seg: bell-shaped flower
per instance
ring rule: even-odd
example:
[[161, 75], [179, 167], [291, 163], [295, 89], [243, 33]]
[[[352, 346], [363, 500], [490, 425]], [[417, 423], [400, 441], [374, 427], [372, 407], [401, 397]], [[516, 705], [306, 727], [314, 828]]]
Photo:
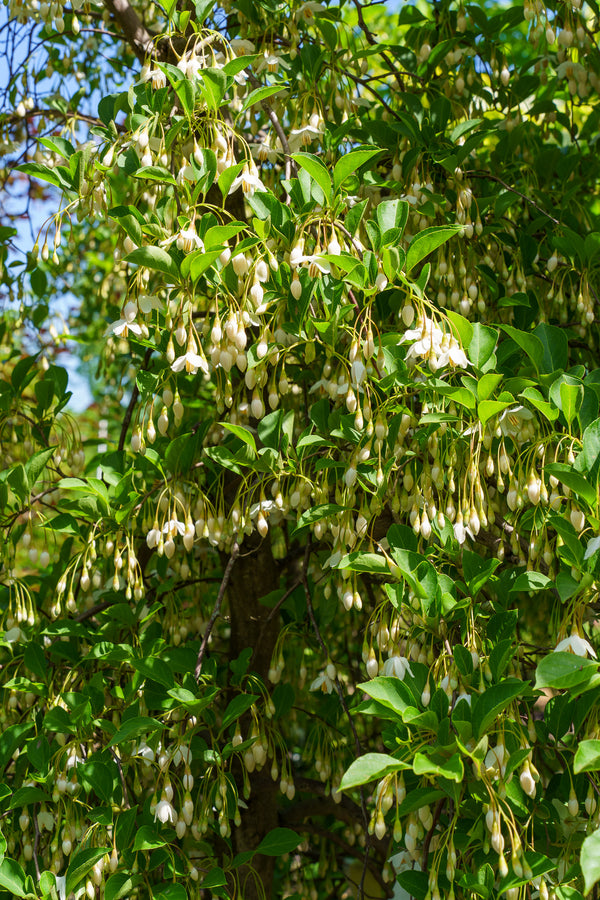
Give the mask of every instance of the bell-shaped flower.
[[175, 810], [171, 803], [163, 796], [160, 801], [157, 803], [155, 811], [154, 820], [163, 823], [168, 823], [175, 824], [177, 820], [177, 815]]
[[555, 647], [553, 652], [568, 652], [581, 657], [587, 657], [588, 655], [597, 659], [597, 655], [591, 644], [586, 639], [581, 637], [579, 634], [574, 632], [568, 637], [560, 641]]
[[414, 676], [410, 666], [409, 660], [405, 657], [398, 655], [393, 655], [386, 660], [383, 666], [383, 674], [397, 677], [403, 681], [407, 673], [412, 677]]
[[333, 690], [334, 686], [334, 682], [327, 672], [325, 671], [318, 676], [311, 684], [310, 689], [312, 691], [320, 690], [321, 692], [330, 694]]

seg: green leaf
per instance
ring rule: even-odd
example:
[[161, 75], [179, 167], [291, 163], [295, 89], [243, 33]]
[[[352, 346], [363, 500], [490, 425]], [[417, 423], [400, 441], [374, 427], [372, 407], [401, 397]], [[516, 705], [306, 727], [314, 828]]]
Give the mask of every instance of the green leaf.
[[202, 886], [203, 890], [212, 889], [222, 887], [227, 885], [227, 879], [222, 868], [218, 867], [214, 867], [202, 881]]
[[39, 802], [47, 802], [51, 799], [46, 792], [40, 788], [31, 786], [27, 786], [19, 789], [13, 795], [8, 809], [15, 809]]
[[312, 154], [304, 153], [296, 153], [291, 155], [296, 163], [305, 169], [322, 190], [328, 202], [331, 202], [332, 196], [332, 188], [330, 176], [328, 170], [318, 158]]
[[221, 727], [224, 730], [232, 723], [237, 720], [257, 701], [259, 695], [249, 694], [240, 694], [232, 699], [228, 705], [223, 716]]
[[223, 422], [222, 427], [229, 431], [250, 447], [256, 453], [257, 449], [255, 439], [249, 429], [242, 426], [232, 424], [227, 422]]
[[598, 662], [563, 651], [555, 651], [546, 655], [539, 663], [536, 670], [536, 688], [552, 688], [558, 690], [566, 690], [580, 687], [591, 681], [598, 668]]
[[55, 136], [54, 135], [49, 137], [40, 137], [39, 141], [42, 145], [66, 159], [67, 159], [75, 153], [75, 149], [69, 141], [61, 137]]
[[379, 780], [389, 773], [411, 768], [408, 764], [387, 754], [377, 753], [367, 753], [353, 762], [345, 773], [340, 784], [340, 790], [346, 790], [369, 783], [374, 780]]
[[358, 685], [359, 689], [394, 712], [401, 718], [407, 709], [415, 704], [415, 699], [406, 683], [398, 678], [390, 676], [379, 676], [368, 682]]
[[478, 413], [478, 417], [483, 428], [486, 424], [491, 418], [496, 416], [505, 409], [512, 405], [512, 401], [482, 400], [484, 401], [479, 402], [477, 409]]
[[98, 861], [106, 854], [110, 852], [110, 848], [102, 847], [96, 847], [92, 848], [85, 848], [76, 852], [70, 859], [66, 874], [66, 894], [69, 895], [84, 879], [88, 873]]
[[25, 470], [30, 488], [33, 488], [35, 484], [55, 452], [56, 448], [52, 447], [35, 453], [25, 462]]
[[334, 504], [328, 503], [326, 504], [320, 504], [305, 511], [299, 518], [297, 525], [292, 534], [293, 536], [304, 527], [326, 518], [333, 517], [348, 508]]
[[379, 225], [382, 235], [393, 229], [398, 229], [401, 237], [404, 230], [408, 217], [410, 206], [407, 201], [396, 199], [392, 200], [385, 200], [379, 203], [376, 208], [377, 221]]
[[153, 733], [159, 730], [163, 730], [166, 726], [155, 719], [144, 716], [129, 719], [121, 725], [108, 744], [108, 748], [123, 742], [131, 740], [143, 734]]
[[473, 336], [468, 346], [468, 357], [476, 368], [481, 369], [493, 354], [498, 338], [498, 334], [495, 328], [494, 328], [476, 322], [472, 323], [473, 332]]
[[456, 753], [448, 759], [441, 762], [437, 762], [422, 753], [418, 752], [414, 754], [413, 769], [416, 775], [434, 775], [458, 782], [461, 782], [464, 776], [464, 767], [460, 755]]
[[583, 772], [594, 771], [600, 771], [600, 740], [594, 739], [591, 739], [582, 741], [578, 744], [574, 759], [574, 773], [579, 774]]
[[582, 384], [574, 385], [563, 381], [560, 385], [560, 406], [569, 427], [576, 417], [582, 405], [584, 394], [584, 389]]
[[379, 554], [368, 552], [358, 551], [353, 551], [342, 558], [336, 568], [345, 569], [350, 569], [351, 571], [385, 575], [390, 575], [390, 569], [385, 557]]
[[32, 892], [28, 890], [27, 877], [19, 864], [12, 859], [4, 858], [0, 865], [0, 887], [9, 891], [12, 896], [25, 898], [32, 896]]
[[126, 256], [124, 261], [130, 263], [146, 267], [161, 272], [175, 282], [179, 279], [179, 271], [177, 265], [174, 260], [165, 249], [155, 246], [145, 246], [136, 249]]
[[183, 885], [175, 882], [169, 882], [167, 883], [163, 883], [153, 888], [152, 893], [153, 900], [189, 900], [188, 893]]
[[153, 181], [175, 185], [177, 185], [177, 181], [169, 170], [162, 166], [145, 166], [138, 169], [134, 174], [135, 178]]
[[142, 825], [136, 832], [134, 840], [133, 850], [135, 851], [155, 849], [166, 844], [166, 840], [159, 836], [157, 828], [151, 825]]
[[240, 114], [244, 112], [255, 104], [267, 99], [272, 96], [285, 90], [285, 85], [267, 85], [254, 89], [245, 100], [240, 110]]
[[529, 683], [516, 678], [509, 678], [501, 683], [489, 686], [484, 693], [478, 696], [473, 705], [472, 718], [473, 729], [476, 739], [487, 731], [489, 727], [504, 709], [519, 696], [529, 693]]
[[556, 463], [551, 463], [545, 466], [545, 471], [547, 475], [554, 475], [560, 481], [592, 506], [594, 506], [597, 500], [597, 490], [587, 481], [585, 477], [577, 472], [570, 466], [566, 464]]
[[135, 887], [142, 879], [142, 875], [131, 875], [125, 872], [117, 872], [109, 877], [104, 886], [104, 900], [119, 900], [122, 898], [129, 897]]
[[568, 340], [564, 330], [556, 326], [540, 323], [535, 329], [533, 333], [540, 339], [543, 349], [542, 367], [541, 372], [550, 374], [557, 370], [566, 369], [568, 364]]
[[594, 481], [598, 481], [598, 476], [600, 469], [600, 419], [598, 419], [586, 427], [583, 436], [583, 446], [582, 461], [587, 472]]
[[379, 155], [382, 151], [377, 148], [372, 149], [362, 149], [351, 151], [340, 158], [336, 163], [334, 167], [333, 176], [334, 190], [337, 192], [344, 181], [351, 175], [355, 174], [359, 168], [361, 166], [374, 156]]
[[544, 346], [540, 338], [533, 334], [527, 333], [509, 325], [501, 325], [502, 330], [516, 343], [519, 348], [525, 352], [534, 365], [538, 373], [543, 370], [544, 352]]
[[463, 347], [468, 347], [473, 337], [473, 324], [454, 310], [447, 310], [446, 312], [447, 316]]
[[172, 671], [164, 661], [157, 657], [148, 656], [142, 659], [132, 659], [130, 662], [131, 666], [145, 677], [155, 681], [167, 688], [172, 688], [174, 685], [174, 679]]
[[600, 829], [596, 829], [592, 834], [585, 838], [581, 848], [580, 863], [584, 878], [584, 892], [587, 896], [593, 887], [600, 879]]
[[[17, 170], [26, 174], [47, 182], [58, 188], [67, 189], [72, 189], [72, 183], [63, 176], [59, 170], [50, 168], [42, 164], [32, 162], [22, 164], [16, 167]], [[63, 166], [61, 170], [66, 172]]]
[[256, 852], [269, 856], [280, 856], [293, 850], [296, 849], [301, 839], [299, 835], [295, 832], [288, 828], [275, 828], [266, 835], [257, 847]]
[[417, 233], [411, 242], [408, 249], [406, 257], [405, 271], [408, 275], [414, 267], [428, 255], [453, 237], [461, 230], [461, 226], [433, 226]]
[[553, 584], [552, 580], [542, 573], [534, 571], [527, 571], [520, 574], [514, 581], [511, 586], [511, 592], [528, 591], [535, 591], [544, 590]]

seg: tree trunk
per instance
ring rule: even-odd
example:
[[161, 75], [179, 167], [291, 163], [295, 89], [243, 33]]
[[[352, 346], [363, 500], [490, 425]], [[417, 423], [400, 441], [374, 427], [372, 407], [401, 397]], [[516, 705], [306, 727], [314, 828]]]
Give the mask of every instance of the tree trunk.
[[[272, 655], [279, 631], [279, 617], [275, 616], [265, 627], [265, 620], [271, 610], [260, 603], [260, 599], [278, 587], [279, 575], [271, 553], [269, 538], [257, 544], [253, 541], [245, 542], [232, 570], [228, 591], [231, 626], [231, 658], [235, 659], [246, 647], [253, 647], [253, 658], [251, 668], [266, 683]], [[270, 776], [270, 760], [259, 772], [255, 771], [250, 777], [251, 791], [246, 810], [241, 810], [241, 825], [233, 831], [234, 852], [254, 851], [267, 833], [277, 826], [277, 807], [278, 785]], [[240, 900], [271, 900], [274, 858], [258, 855], [252, 862], [253, 875], [250, 868], [244, 866], [239, 872], [242, 889]], [[261, 883], [258, 887], [255, 878]]]

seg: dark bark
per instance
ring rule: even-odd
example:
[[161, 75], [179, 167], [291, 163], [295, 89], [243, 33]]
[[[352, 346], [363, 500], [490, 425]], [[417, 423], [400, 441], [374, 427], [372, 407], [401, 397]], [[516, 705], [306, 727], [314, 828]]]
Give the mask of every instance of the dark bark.
[[[231, 572], [228, 593], [231, 628], [231, 658], [235, 659], [247, 647], [253, 647], [252, 670], [266, 682], [272, 655], [279, 631], [279, 617], [275, 616], [264, 626], [271, 609], [261, 604], [260, 599], [279, 586], [279, 574], [271, 553], [270, 543], [267, 539], [257, 544], [251, 540], [242, 544], [240, 554]], [[251, 791], [246, 810], [242, 810], [242, 823], [232, 832], [235, 853], [255, 849], [268, 832], [278, 825], [277, 801], [279, 784], [270, 777], [270, 760], [259, 773], [255, 771], [250, 777]], [[263, 896], [271, 898], [274, 866], [274, 858], [258, 855], [253, 860], [254, 877], [246, 866], [239, 870], [243, 900], [258, 900]], [[260, 881], [262, 891], [256, 888], [255, 877]]]

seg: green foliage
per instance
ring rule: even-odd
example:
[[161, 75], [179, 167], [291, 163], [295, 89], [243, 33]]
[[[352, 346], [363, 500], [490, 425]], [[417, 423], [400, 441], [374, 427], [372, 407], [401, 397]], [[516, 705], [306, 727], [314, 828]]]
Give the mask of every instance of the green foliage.
[[[153, 4], [8, 4], [9, 63], [3, 115], [3, 177], [12, 201], [1, 209], [0, 434], [0, 668], [1, 674], [0, 897], [68, 898], [390, 897], [402, 889], [420, 900], [539, 896], [578, 900], [598, 889], [600, 760], [597, 604], [600, 557], [600, 370], [597, 366], [600, 241], [598, 8], [591, 3], [386, 5], [267, 0]], [[64, 353], [78, 358], [96, 402], [88, 408], [69, 392]], [[40, 234], [29, 253], [20, 256], [23, 215]], [[23, 61], [18, 46], [38, 48]]]

